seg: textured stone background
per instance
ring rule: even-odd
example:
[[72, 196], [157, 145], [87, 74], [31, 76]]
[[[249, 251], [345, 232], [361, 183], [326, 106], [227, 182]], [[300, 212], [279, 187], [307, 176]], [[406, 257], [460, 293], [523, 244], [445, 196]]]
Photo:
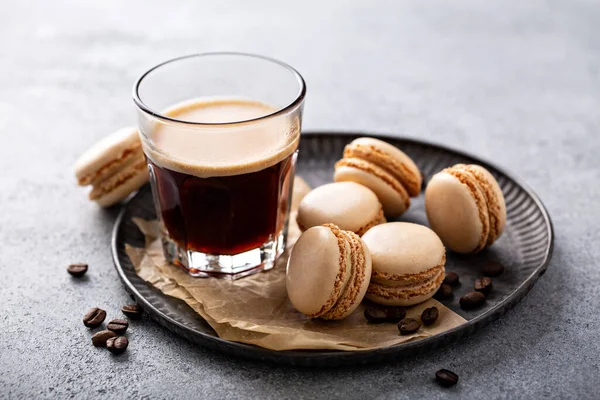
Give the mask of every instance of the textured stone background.
[[[109, 397], [318, 398], [443, 398], [457, 396], [468, 398], [596, 398], [600, 379], [600, 249], [600, 184], [600, 4], [596, 1], [367, 1], [175, 1], [173, 9], [155, 0], [43, 1], [3, 1], [0, 17], [0, 183], [0, 397]], [[334, 370], [309, 370], [272, 367], [216, 354], [188, 343], [148, 320], [132, 325], [130, 350], [119, 358], [92, 347], [79, 318], [90, 306], [101, 305], [114, 317], [128, 298], [113, 269], [109, 247], [110, 233], [117, 209], [101, 211], [87, 201], [85, 190], [75, 186], [70, 164], [94, 141], [121, 126], [134, 123], [130, 90], [135, 77], [155, 63], [182, 54], [216, 50], [235, 50], [261, 53], [285, 60], [304, 74], [309, 88], [305, 118], [305, 129], [362, 129], [428, 139], [464, 149], [490, 159], [522, 176], [545, 202], [555, 223], [556, 245], [550, 268], [523, 302], [496, 323], [444, 350], [396, 363]], [[447, 391], [438, 388], [431, 377], [441, 366], [453, 369], [462, 377], [459, 385]], [[92, 265], [86, 280], [74, 281], [63, 271], [67, 264], [81, 259]]]

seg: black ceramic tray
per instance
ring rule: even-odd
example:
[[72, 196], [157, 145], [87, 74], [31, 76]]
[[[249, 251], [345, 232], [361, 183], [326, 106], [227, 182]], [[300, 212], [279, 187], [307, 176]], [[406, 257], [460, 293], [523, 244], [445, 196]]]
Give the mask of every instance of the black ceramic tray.
[[[459, 151], [437, 145], [409, 139], [386, 137], [378, 137], [400, 148], [411, 156], [421, 169], [426, 181], [436, 172], [455, 163], [475, 163], [485, 166], [495, 175], [503, 191], [507, 206], [507, 222], [505, 232], [493, 246], [476, 255], [464, 256], [448, 252], [446, 268], [459, 274], [463, 283], [455, 291], [454, 298], [443, 303], [469, 321], [449, 331], [427, 338], [376, 350], [354, 352], [332, 351], [273, 351], [250, 345], [220, 339], [208, 324], [182, 301], [166, 296], [138, 277], [125, 251], [125, 243], [142, 248], [144, 242], [142, 234], [131, 220], [133, 216], [151, 219], [156, 218], [149, 186], [145, 186], [126, 204], [115, 224], [112, 241], [112, 248], [115, 266], [127, 290], [154, 320], [176, 333], [198, 344], [232, 355], [291, 365], [310, 366], [334, 366], [375, 362], [408, 356], [439, 347], [465, 336], [495, 320], [512, 308], [524, 297], [547, 268], [553, 249], [553, 231], [550, 217], [538, 197], [519, 179], [508, 172], [485, 161]], [[296, 172], [313, 187], [332, 181], [333, 164], [341, 157], [345, 144], [360, 136], [374, 136], [367, 133], [305, 133], [302, 137]], [[474, 280], [481, 276], [481, 267], [486, 260], [499, 260], [506, 268], [504, 274], [494, 279], [494, 288], [484, 307], [473, 311], [462, 311], [458, 305], [458, 298], [471, 290]], [[422, 195], [413, 200], [410, 210], [398, 219], [427, 225]]]

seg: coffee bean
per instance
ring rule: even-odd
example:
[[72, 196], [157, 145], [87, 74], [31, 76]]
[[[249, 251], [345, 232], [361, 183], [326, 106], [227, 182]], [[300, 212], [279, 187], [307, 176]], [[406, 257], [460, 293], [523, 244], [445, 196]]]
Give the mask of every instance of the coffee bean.
[[127, 348], [128, 346], [128, 341], [127, 337], [123, 336], [120, 336], [116, 337], [112, 337], [107, 340], [106, 345], [107, 348], [111, 353], [116, 354], [120, 354], [124, 352]]
[[445, 277], [443, 281], [443, 283], [445, 283], [453, 287], [458, 285], [459, 283], [459, 275], [454, 272], [450, 271], [445, 273]]
[[475, 291], [483, 293], [486, 297], [488, 296], [492, 289], [492, 279], [488, 277], [483, 277], [485, 278], [477, 279], [475, 280], [474, 289]]
[[105, 347], [108, 340], [113, 337], [115, 337], [118, 335], [114, 332], [109, 330], [103, 330], [96, 333], [92, 336], [92, 342], [94, 346], [99, 347]]
[[67, 272], [71, 275], [75, 277], [81, 277], [87, 272], [88, 268], [88, 264], [83, 263], [79, 263], [77, 264], [72, 264], [67, 267]]
[[83, 320], [84, 325], [87, 327], [93, 328], [98, 326], [104, 321], [106, 317], [106, 312], [103, 310], [95, 307], [91, 309], [84, 315]]
[[483, 293], [477, 292], [470, 292], [460, 298], [459, 302], [462, 309], [469, 310], [477, 308], [483, 305], [485, 301], [485, 297]]
[[441, 386], [445, 387], [449, 387], [454, 385], [458, 382], [459, 378], [457, 374], [451, 371], [445, 369], [441, 369], [436, 372], [436, 380]]
[[132, 319], [138, 319], [142, 317], [143, 311], [141, 307], [139, 305], [135, 304], [129, 304], [131, 305], [126, 305], [121, 308], [121, 311], [128, 317]]
[[483, 267], [483, 273], [485, 276], [494, 277], [501, 275], [504, 271], [504, 266], [498, 262], [489, 260], [485, 263]]
[[121, 319], [115, 319], [110, 321], [107, 325], [107, 329], [112, 331], [118, 334], [122, 334], [127, 330], [128, 326], [129, 325], [127, 320]]
[[446, 283], [442, 283], [442, 284], [436, 293], [435, 292], [434, 298], [438, 299], [439, 300], [443, 300], [448, 299], [452, 297], [453, 290], [451, 286], [450, 285]]
[[424, 310], [421, 315], [421, 320], [423, 324], [427, 326], [431, 325], [437, 321], [439, 314], [438, 309], [435, 307], [431, 307]]
[[386, 314], [386, 321], [389, 322], [397, 323], [406, 317], [406, 310], [402, 307], [390, 307], [385, 310]]
[[373, 323], [381, 323], [386, 322], [386, 311], [382, 309], [376, 308], [368, 308], [364, 310], [364, 315], [368, 322]]
[[398, 323], [398, 328], [400, 332], [401, 335], [406, 335], [414, 333], [418, 331], [421, 325], [418, 321], [412, 318], [405, 318]]

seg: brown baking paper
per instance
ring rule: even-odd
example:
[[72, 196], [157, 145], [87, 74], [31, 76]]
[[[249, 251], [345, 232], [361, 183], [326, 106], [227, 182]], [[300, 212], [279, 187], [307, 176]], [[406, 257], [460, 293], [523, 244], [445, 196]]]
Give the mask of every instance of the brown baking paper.
[[[285, 284], [285, 271], [289, 250], [299, 236], [300, 232], [295, 222], [295, 210], [291, 211], [287, 251], [280, 258], [272, 270], [236, 280], [209, 278], [193, 278], [183, 270], [168, 263], [163, 256], [158, 221], [133, 220], [146, 237], [146, 248], [138, 248], [126, 245], [126, 250], [139, 276], [167, 295], [181, 299], [205, 319], [222, 339], [251, 344], [273, 350], [322, 349], [353, 351], [380, 348], [434, 335], [465, 323], [464, 319], [434, 299], [407, 309], [407, 316], [418, 319], [425, 308], [435, 306], [439, 309], [439, 320], [429, 328], [424, 326], [415, 334], [400, 337], [396, 324], [368, 324], [363, 315], [364, 305], [360, 306], [351, 316], [341, 321], [326, 321], [309, 319], [295, 310], [288, 299]], [[305, 183], [297, 179], [295, 183], [295, 197], [292, 205], [295, 209], [303, 193], [298, 189], [307, 187]]]

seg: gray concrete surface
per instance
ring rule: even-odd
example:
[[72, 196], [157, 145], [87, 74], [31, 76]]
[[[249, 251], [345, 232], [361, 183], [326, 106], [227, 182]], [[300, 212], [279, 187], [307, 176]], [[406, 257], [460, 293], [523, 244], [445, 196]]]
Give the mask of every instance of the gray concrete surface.
[[[0, 21], [0, 273], [0, 398], [193, 398], [581, 398], [598, 398], [600, 345], [600, 229], [600, 159], [600, 4], [596, 1], [343, 1], [175, 1], [171, 3], [148, 0], [82, 2], [65, 0], [35, 1], [2, 1]], [[87, 201], [85, 190], [75, 186], [70, 165], [85, 148], [102, 136], [135, 120], [129, 91], [135, 78], [149, 66], [176, 55], [210, 50], [237, 50], [266, 54], [289, 62], [303, 72], [309, 87], [305, 118], [305, 129], [361, 129], [424, 138], [474, 152], [512, 170], [529, 182], [548, 207], [555, 224], [556, 248], [549, 270], [523, 302], [501, 319], [476, 334], [442, 350], [402, 362], [332, 370], [289, 369], [225, 357], [186, 342], [147, 319], [132, 325], [129, 352], [118, 358], [93, 347], [79, 318], [89, 306], [100, 305], [113, 317], [128, 298], [112, 266], [108, 240], [117, 209], [101, 211]], [[460, 384], [450, 390], [441, 389], [433, 381], [434, 372], [443, 366], [460, 373]], [[63, 269], [76, 260], [91, 264], [87, 280], [73, 281]]]

